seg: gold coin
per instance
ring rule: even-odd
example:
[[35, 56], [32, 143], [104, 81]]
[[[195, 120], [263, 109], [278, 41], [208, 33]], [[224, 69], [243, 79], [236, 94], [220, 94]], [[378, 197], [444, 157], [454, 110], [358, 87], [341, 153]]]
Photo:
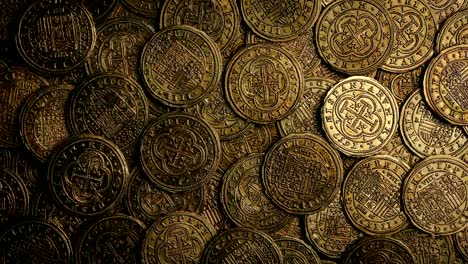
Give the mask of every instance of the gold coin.
[[376, 78], [381, 84], [390, 89], [396, 100], [401, 105], [404, 100], [415, 90], [419, 88], [419, 85], [422, 78], [422, 69], [421, 67], [414, 70], [401, 73], [392, 73], [384, 71], [379, 71]]
[[216, 171], [210, 179], [210, 180], [202, 189], [206, 190], [205, 193], [205, 197], [204, 205], [202, 209], [201, 215], [206, 218], [209, 223], [213, 226], [216, 231], [222, 230], [228, 228], [230, 223], [228, 219], [222, 210], [222, 207], [220, 202], [222, 181], [223, 175]]
[[152, 96], [164, 104], [171, 107], [185, 107], [192, 106], [206, 97], [216, 88], [220, 80], [222, 68], [222, 59], [220, 51], [218, 47], [210, 37], [203, 32], [190, 26], [179, 26], [169, 27], [155, 34], [143, 49], [140, 62], [140, 68], [142, 75], [143, 82]]
[[343, 184], [343, 204], [346, 214], [354, 225], [363, 232], [370, 235], [386, 235], [398, 232], [407, 226], [409, 222], [400, 204], [400, 189], [403, 184], [403, 180], [410, 168], [407, 164], [391, 156], [377, 155], [360, 161], [352, 168]]
[[332, 202], [340, 187], [343, 179], [343, 167], [341, 159], [338, 152], [329, 145], [326, 140], [318, 136], [307, 134], [293, 134], [281, 139], [273, 145], [265, 157], [265, 159], [262, 170], [262, 180], [265, 191], [271, 201], [285, 211], [294, 214], [310, 214], [318, 211]]
[[243, 49], [233, 57], [227, 67], [225, 83], [226, 95], [229, 103], [237, 114], [246, 119], [253, 122], [262, 124], [271, 123], [282, 119], [291, 113], [299, 102], [302, 95], [303, 85], [303, 79], [302, 70], [298, 63], [293, 56], [283, 49], [271, 44], [257, 44]]
[[302, 226], [302, 221], [301, 217], [296, 215], [297, 216], [291, 216], [291, 220], [283, 227], [276, 231], [267, 233], [273, 238], [278, 239], [278, 238], [286, 236], [287, 237], [300, 239], [305, 240], [304, 231], [303, 233]]
[[321, 77], [313, 77], [309, 78], [305, 78], [304, 92], [298, 107], [288, 116], [277, 123], [280, 134], [284, 136], [295, 133], [310, 133], [316, 135], [322, 136], [323, 132], [321, 128], [320, 113], [320, 107], [328, 90], [336, 84], [334, 80]]
[[439, 53], [444, 50], [451, 47], [463, 44], [468, 44], [468, 40], [466, 37], [468, 33], [468, 10], [464, 10], [454, 14], [454, 15], [448, 18], [445, 22], [437, 35], [435, 50]]
[[363, 74], [375, 70], [385, 62], [392, 51], [394, 35], [394, 27], [389, 13], [379, 2], [372, 0], [341, 0], [328, 5], [321, 15], [317, 23], [316, 29], [317, 43], [318, 50], [321, 57], [337, 70], [349, 74]]
[[441, 154], [446, 155], [460, 156], [468, 151], [468, 136], [464, 134], [461, 128], [452, 125], [441, 120], [428, 109], [419, 90], [417, 90], [409, 97], [403, 106], [400, 121], [400, 128], [403, 139], [407, 146], [416, 154], [422, 158], [433, 155], [437, 155]]
[[332, 69], [326, 64], [322, 62], [317, 66], [317, 67], [305, 73], [306, 76], [311, 77], [323, 77], [325, 78], [335, 80], [333, 81], [338, 82], [348, 77], [344, 74], [336, 71]]
[[280, 248], [286, 263], [289, 264], [303, 263], [306, 264], [320, 264], [320, 260], [316, 252], [307, 244], [303, 241], [299, 239], [287, 237], [282, 237], [274, 241]]
[[468, 259], [468, 228], [466, 228], [461, 231], [457, 233], [454, 235], [456, 244], [458, 251], [462, 254], [465, 259]]
[[384, 5], [390, 14], [394, 27], [395, 38], [393, 44], [393, 49], [390, 55], [382, 67], [385, 70], [398, 73], [403, 72], [417, 68], [431, 58], [433, 54], [433, 48], [436, 34], [437, 26], [429, 8], [422, 0], [385, 0]]
[[406, 213], [413, 224], [419, 229], [425, 232], [435, 235], [449, 235], [463, 230], [468, 224], [468, 167], [467, 163], [451, 156], [441, 155], [437, 155], [428, 158], [417, 164], [410, 172], [406, 178], [402, 193], [403, 199], [403, 203]]
[[300, 34], [311, 29], [319, 14], [321, 7], [321, 0], [283, 1], [253, 0], [240, 0], [242, 14], [245, 22], [255, 33], [264, 38], [273, 41], [281, 41], [290, 40], [296, 37]]
[[468, 91], [465, 84], [465, 79], [468, 75], [466, 71], [468, 68], [468, 45], [460, 45], [448, 49], [444, 51], [431, 61], [424, 76], [423, 90], [425, 98], [432, 110], [449, 122], [455, 125], [468, 125]]
[[422, 159], [419, 157], [410, 150], [405, 144], [402, 136], [398, 130], [397, 131], [394, 137], [386, 144], [378, 154], [381, 155], [388, 155], [399, 159], [407, 164], [411, 167], [412, 167]]
[[400, 241], [393, 238], [380, 236], [382, 237], [364, 237], [352, 246], [349, 249], [340, 263], [345, 264], [349, 264], [362, 263], [367, 264], [382, 263], [417, 264], [416, 259], [409, 248]]
[[360, 157], [375, 154], [387, 144], [395, 134], [397, 128], [399, 115], [397, 103], [394, 97], [387, 88], [384, 87], [372, 78], [357, 76], [350, 77], [336, 84], [328, 93], [325, 99], [322, 108], [322, 125], [328, 139], [337, 149], [347, 155]]
[[436, 21], [436, 23], [441, 24], [448, 18], [459, 11], [465, 9], [468, 5], [468, 1], [464, 0], [423, 0], [429, 7]]

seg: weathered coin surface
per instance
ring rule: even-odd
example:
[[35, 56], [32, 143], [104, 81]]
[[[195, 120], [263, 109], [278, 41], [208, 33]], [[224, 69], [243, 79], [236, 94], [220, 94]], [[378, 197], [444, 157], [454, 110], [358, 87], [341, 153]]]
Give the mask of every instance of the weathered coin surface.
[[286, 225], [279, 229], [273, 232], [268, 232], [268, 233], [272, 238], [277, 239], [281, 237], [285, 237], [296, 238], [301, 240], [305, 240], [305, 233], [304, 235], [302, 224], [303, 224], [302, 217], [297, 215], [291, 215], [291, 219]]
[[92, 15], [81, 3], [67, 0], [44, 0], [33, 4], [29, 7], [20, 20], [16, 37], [16, 44], [20, 55], [28, 64], [31, 67], [37, 71], [49, 74], [64, 74], [83, 65], [85, 61], [90, 55], [96, 40], [96, 32], [94, 22]]
[[336, 70], [349, 74], [362, 74], [370, 72], [383, 65], [393, 50], [394, 34], [395, 30], [389, 12], [384, 8], [380, 2], [372, 0], [343, 0], [335, 1], [326, 7], [317, 23], [316, 30], [316, 38], [318, 50], [321, 57], [331, 65]]
[[152, 122], [145, 130], [142, 135], [140, 151], [140, 160], [144, 171], [155, 184], [162, 189], [171, 192], [188, 191], [196, 189], [208, 182], [211, 176], [217, 169], [220, 157], [220, 144], [219, 139], [213, 128], [204, 121], [194, 116], [184, 113], [174, 112], [162, 116], [158, 119]]
[[349, 249], [342, 261], [343, 264], [362, 263], [368, 264], [375, 263], [388, 263], [411, 264], [417, 263], [416, 259], [410, 249], [400, 241], [389, 237], [365, 237], [360, 240], [353, 246]]
[[172, 107], [185, 107], [192, 106], [208, 96], [219, 85], [222, 69], [222, 58], [219, 48], [209, 36], [204, 32], [189, 26], [179, 26], [169, 27], [155, 34], [143, 49], [140, 62], [140, 67], [143, 81], [151, 95], [166, 105]]
[[72, 249], [70, 240], [64, 232], [51, 224], [38, 220], [26, 220], [17, 223], [6, 229], [0, 236], [0, 259], [4, 264], [17, 263], [52, 263], [56, 264], [63, 263], [65, 264], [72, 263]]
[[428, 158], [419, 163], [409, 172], [402, 190], [403, 203], [406, 213], [414, 226], [421, 230], [434, 235], [449, 235], [460, 231], [467, 227], [468, 223], [468, 164], [454, 157], [442, 155], [436, 155]]
[[457, 233], [454, 235], [455, 241], [457, 243], [455, 243], [458, 250], [463, 256], [466, 259], [468, 259], [468, 228], [466, 228], [461, 231]]
[[206, 264], [237, 263], [269, 263], [282, 264], [284, 263], [283, 256], [280, 249], [273, 239], [264, 233], [255, 229], [241, 228], [236, 228], [227, 230], [216, 236], [209, 242], [204, 251], [201, 263]]
[[205, 202], [208, 202], [205, 196], [204, 187], [190, 192], [180, 193], [169, 193], [160, 189], [143, 177], [142, 172], [136, 168], [131, 171], [131, 179], [127, 193], [126, 206], [129, 210], [130, 214], [148, 224], [150, 224], [168, 214], [177, 211], [188, 211], [200, 213], [204, 206]]
[[392, 73], [384, 71], [379, 71], [376, 78], [381, 84], [390, 89], [396, 100], [401, 105], [405, 100], [414, 90], [419, 89], [420, 85], [420, 81], [424, 72], [422, 71], [422, 67], [402, 73]]
[[30, 152], [40, 161], [45, 162], [48, 157], [54, 148], [64, 140], [70, 136], [65, 119], [66, 114], [65, 111], [68, 98], [74, 87], [69, 85], [53, 85], [39, 90], [29, 97], [23, 105], [19, 114], [20, 130], [19, 130], [23, 143]]
[[123, 215], [117, 215], [109, 217], [103, 218], [92, 224], [84, 231], [77, 245], [75, 253], [76, 263], [90, 264], [93, 263], [138, 263], [140, 254], [140, 246], [146, 226], [142, 222], [135, 218]]
[[200, 216], [189, 212], [176, 212], [168, 215], [152, 225], [148, 230], [144, 239], [142, 249], [142, 254], [143, 262], [147, 264], [160, 263], [199, 263], [205, 246], [212, 240], [216, 233], [212, 225], [207, 222], [207, 220]]
[[407, 146], [416, 154], [422, 158], [432, 155], [447, 155], [460, 156], [468, 151], [468, 137], [460, 127], [454, 126], [446, 122], [433, 114], [426, 104], [422, 97], [421, 92], [418, 90], [411, 94], [403, 106], [400, 121], [400, 128], [403, 139]]
[[202, 189], [205, 193], [205, 201], [200, 215], [206, 218], [207, 221], [213, 226], [216, 231], [227, 229], [229, 227], [230, 223], [227, 217], [223, 211], [221, 202], [220, 200], [223, 175], [219, 172], [215, 172], [208, 183]]
[[318, 136], [307, 134], [293, 134], [279, 140], [271, 147], [266, 156], [262, 169], [262, 180], [265, 191], [272, 202], [287, 212], [294, 214], [309, 214], [319, 211], [332, 202], [339, 190], [343, 179], [343, 165], [338, 152], [330, 146], [326, 140]]
[[315, 0], [291, 1], [287, 2], [281, 1], [247, 0], [242, 0], [240, 3], [242, 14], [245, 22], [255, 33], [266, 39], [273, 41], [283, 41], [292, 39], [301, 33], [311, 29], [320, 12], [321, 6], [321, 0]]
[[346, 155], [361, 157], [375, 154], [387, 144], [395, 134], [398, 124], [399, 112], [397, 103], [390, 91], [375, 80], [371, 78], [358, 76], [354, 76], [346, 79], [335, 85], [328, 93], [325, 99], [322, 108], [322, 125], [327, 137], [333, 146]]
[[11, 218], [19, 218], [27, 215], [29, 211], [30, 207], [30, 194], [28, 189], [22, 178], [15, 173], [11, 170], [7, 168], [2, 168], [0, 171], [0, 225], [5, 224]]
[[429, 7], [423, 0], [387, 0], [382, 3], [390, 14], [394, 27], [395, 38], [393, 44], [393, 49], [390, 55], [382, 67], [385, 70], [399, 73], [414, 69], [420, 66], [431, 58], [433, 54], [434, 45], [437, 29], [437, 25]]
[[47, 174], [47, 178], [50, 190], [54, 199], [59, 204], [69, 211], [81, 215], [96, 215], [104, 212], [110, 209], [121, 199], [129, 180], [127, 163], [122, 153], [115, 144], [101, 137], [89, 135], [83, 135], [71, 138], [62, 144], [52, 155], [49, 162]]
[[401, 205], [401, 194], [400, 192], [403, 181], [410, 168], [407, 164], [391, 156], [377, 155], [358, 162], [350, 171], [343, 184], [343, 192], [342, 194], [343, 206], [347, 215], [353, 224], [359, 229], [365, 233], [371, 235], [386, 235], [398, 232], [408, 226], [409, 222], [405, 214]]
[[413, 153], [410, 148], [408, 148], [403, 139], [403, 137], [397, 129], [394, 137], [384, 146], [378, 154], [381, 155], [389, 155], [398, 159], [404, 162], [412, 167], [416, 164], [421, 161], [421, 158], [417, 155]]
[[3, 170], [8, 170], [16, 175], [21, 178], [26, 185], [29, 190], [32, 191], [36, 189], [38, 184], [41, 180], [42, 174], [40, 174], [39, 169], [34, 165], [36, 165], [29, 157], [29, 156], [22, 152], [21, 149], [15, 148], [9, 148], [11, 149], [4, 148], [0, 148], [0, 168]]
[[424, 76], [424, 82], [423, 89], [425, 98], [429, 106], [439, 115], [449, 122], [455, 125], [468, 125], [468, 94], [465, 83], [468, 75], [468, 45], [459, 45], [445, 50], [432, 60], [428, 67]]
[[279, 208], [269, 200], [265, 194], [261, 184], [261, 171], [264, 155], [260, 153], [254, 153], [237, 161], [225, 174], [222, 185], [221, 194], [221, 203], [226, 214], [237, 226], [253, 228], [259, 230], [274, 231], [286, 225], [291, 219], [290, 215]]
[[316, 213], [305, 216], [305, 230], [308, 241], [319, 251], [329, 257], [333, 258], [337, 258], [341, 257], [348, 247], [360, 238], [363, 237], [363, 233], [354, 228], [346, 216], [341, 202], [340, 195], [337, 195], [331, 204], [325, 207], [320, 211]]
[[161, 8], [164, 4], [164, 0], [123, 0], [122, 2], [124, 3], [126, 7], [130, 9], [133, 12], [137, 14], [144, 15], [142, 16], [154, 17], [158, 16], [160, 13]]
[[326, 95], [327, 91], [333, 87], [336, 83], [334, 80], [321, 77], [311, 77], [309, 78], [305, 78], [304, 92], [301, 101], [295, 110], [288, 116], [278, 122], [278, 129], [281, 135], [284, 136], [295, 133], [309, 133], [321, 136], [323, 135], [320, 118], [320, 107]]
[[439, 25], [444, 23], [445, 20], [450, 17], [457, 12], [464, 9], [468, 6], [468, 1], [464, 0], [423, 0], [430, 8], [430, 10], [433, 14], [436, 21]]
[[437, 35], [435, 50], [439, 53], [444, 50], [451, 47], [463, 44], [468, 44], [467, 33], [468, 35], [468, 10], [464, 10], [459, 12], [448, 18], [441, 28]]
[[238, 115], [250, 121], [262, 124], [271, 123], [282, 119], [291, 113], [299, 102], [303, 91], [303, 76], [301, 73], [302, 69], [294, 57], [283, 49], [271, 44], [256, 44], [243, 49], [234, 56], [229, 63], [226, 70], [225, 86], [227, 99], [230, 105]]
[[138, 139], [148, 120], [148, 106], [147, 99], [143, 90], [137, 82], [125, 76], [118, 74], [109, 74], [105, 73], [93, 76], [88, 79], [79, 86], [72, 94], [69, 103], [67, 114], [70, 130], [75, 134], [81, 134], [86, 133], [104, 137], [114, 142], [123, 151], [132, 151]]
[[287, 237], [281, 237], [283, 238], [276, 239], [275, 242], [281, 250], [284, 260], [284, 264], [320, 264], [320, 260], [316, 252], [308, 245], [303, 241], [299, 239]]
[[92, 0], [83, 0], [83, 2], [92, 14], [96, 21], [100, 21], [106, 18], [110, 13], [115, 5], [117, 1], [118, 0], [102, 0], [98, 1]]
[[405, 244], [411, 251], [414, 255], [417, 263], [424, 264], [452, 264], [455, 257], [453, 242], [450, 236], [432, 236], [416, 229], [405, 229], [394, 235], [393, 237], [399, 240]]
[[132, 78], [139, 81], [139, 74], [138, 70], [140, 55], [144, 46], [154, 34], [154, 29], [149, 25], [135, 18], [116, 18], [107, 21], [97, 29], [97, 39], [94, 48], [90, 57], [86, 63], [86, 71], [88, 75], [103, 72], [121, 74]]

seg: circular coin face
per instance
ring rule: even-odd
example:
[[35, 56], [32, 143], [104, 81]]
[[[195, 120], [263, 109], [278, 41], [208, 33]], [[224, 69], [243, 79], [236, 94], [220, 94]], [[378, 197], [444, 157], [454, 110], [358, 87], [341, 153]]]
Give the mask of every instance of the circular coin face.
[[399, 116], [398, 105], [393, 95], [384, 87], [372, 78], [356, 76], [357, 77], [350, 77], [336, 84], [328, 93], [325, 99], [322, 108], [322, 125], [328, 139], [338, 150], [347, 155], [360, 157], [373, 155], [385, 146], [395, 134], [397, 128]]
[[53, 225], [37, 220], [28, 220], [19, 222], [5, 230], [0, 237], [0, 247], [1, 245], [0, 258], [3, 263], [65, 263], [63, 264], [71, 263], [72, 253], [71, 242], [64, 232]]
[[382, 69], [393, 72], [404, 72], [418, 67], [431, 58], [433, 52], [433, 48], [436, 35], [437, 26], [429, 7], [421, 0], [385, 0], [384, 5], [390, 14], [394, 27], [395, 38], [393, 44], [393, 49], [390, 55], [382, 67]]
[[146, 227], [140, 220], [124, 215], [116, 215], [99, 220], [91, 225], [80, 238], [77, 247], [75, 256], [77, 263], [89, 264], [93, 263], [138, 263], [140, 252], [140, 244]]
[[172, 107], [187, 107], [192, 106], [206, 97], [219, 85], [222, 69], [222, 59], [220, 51], [218, 47], [210, 37], [203, 32], [190, 26], [176, 26], [169, 27], [155, 34], [146, 45], [142, 54], [140, 66], [144, 83], [152, 96], [166, 105]]
[[462, 254], [465, 259], [468, 259], [468, 228], [466, 228], [461, 231], [455, 234], [455, 240], [458, 251]]
[[438, 24], [443, 24], [444, 21], [451, 16], [459, 11], [464, 9], [467, 7], [468, 3], [466, 0], [423, 0], [429, 7], [435, 19]]
[[16, 175], [13, 171], [7, 168], [3, 168], [0, 171], [0, 200], [1, 204], [0, 211], [0, 225], [6, 224], [10, 217], [17, 217], [26, 216], [29, 210], [29, 191], [26, 185], [20, 176]]
[[187, 191], [196, 189], [206, 183], [218, 167], [220, 156], [220, 144], [218, 136], [206, 122], [189, 114], [174, 112], [162, 116], [150, 124], [143, 133], [140, 150], [140, 160], [144, 171], [148, 176], [156, 185], [164, 190], [172, 192]]
[[308, 245], [303, 241], [299, 239], [286, 237], [281, 237], [283, 238], [276, 239], [275, 242], [281, 250], [284, 259], [284, 263], [289, 264], [320, 264], [320, 260], [316, 252]]
[[221, 204], [228, 217], [238, 226], [256, 228], [254, 229], [273, 231], [285, 226], [291, 219], [289, 215], [273, 204], [264, 193], [261, 183], [261, 169], [264, 155], [259, 153], [255, 153], [237, 161], [225, 174], [222, 185], [221, 194]]
[[321, 0], [305, 0], [283, 1], [248, 0], [240, 0], [242, 14], [245, 21], [250, 28], [257, 34], [268, 40], [275, 41], [281, 41], [293, 39], [299, 34], [311, 29], [319, 14], [321, 7]]
[[230, 229], [214, 237], [205, 248], [201, 264], [208, 264], [235, 263], [269, 263], [282, 264], [284, 263], [283, 256], [280, 249], [273, 239], [264, 233], [253, 229], [243, 228], [233, 228], [235, 229]]
[[402, 193], [403, 197], [403, 203], [406, 213], [413, 224], [420, 230], [436, 235], [449, 235], [463, 230], [468, 224], [468, 167], [467, 163], [451, 156], [438, 155], [430, 157], [417, 164], [411, 171], [406, 178]]
[[392, 73], [384, 71], [379, 71], [377, 75], [377, 80], [391, 91], [400, 106], [404, 100], [415, 90], [419, 89], [420, 85], [420, 81], [422, 77], [422, 67], [413, 70], [402, 73]]
[[271, 123], [282, 119], [291, 113], [299, 102], [302, 95], [303, 83], [303, 79], [302, 70], [297, 61], [286, 51], [281, 48], [271, 44], [257, 44], [243, 49], [233, 57], [227, 67], [225, 83], [226, 95], [229, 103], [236, 113], [247, 120], [258, 123]]
[[71, 212], [81, 215], [97, 215], [112, 208], [121, 198], [128, 182], [128, 168], [123, 155], [116, 145], [103, 138], [89, 135], [84, 135], [71, 138], [59, 147], [52, 155], [49, 163], [47, 176], [50, 190], [54, 198], [58, 203]]
[[148, 105], [146, 97], [141, 87], [134, 81], [122, 75], [110, 74], [101, 74], [92, 77], [83, 83], [75, 90], [71, 96], [68, 112], [70, 127], [74, 134], [82, 134], [86, 133], [104, 137], [114, 142], [120, 148], [124, 151], [129, 150], [133, 147], [137, 141], [140, 134], [146, 125], [148, 118]]
[[400, 121], [400, 128], [405, 144], [416, 154], [422, 158], [432, 155], [447, 155], [460, 156], [468, 151], [468, 137], [460, 127], [454, 126], [436, 117], [426, 105], [419, 90], [411, 95], [403, 106]]
[[398, 240], [388, 237], [365, 237], [360, 240], [353, 246], [348, 251], [345, 255], [342, 264], [364, 263], [388, 263], [411, 264], [417, 263], [415, 258], [408, 247]]
[[373, 0], [340, 0], [328, 5], [317, 22], [316, 33], [316, 39], [319, 53], [323, 59], [327, 61], [332, 67], [339, 71], [349, 74], [362, 74], [370, 72], [377, 69], [386, 61], [393, 49], [394, 28], [390, 14], [381, 4]]
[[384, 147], [378, 154], [381, 155], [388, 155], [396, 158], [404, 162], [410, 166], [411, 167], [412, 167], [421, 160], [421, 158], [415, 154], [407, 147], [402, 138], [403, 138], [401, 134], [397, 131], [392, 139]]
[[216, 233], [212, 225], [208, 223], [206, 219], [193, 213], [185, 212], [175, 212], [163, 218], [159, 221], [154, 223], [147, 232], [143, 244], [142, 253], [143, 263], [149, 264], [158, 263], [184, 263], [191, 264], [199, 263], [204, 249], [207, 244], [213, 238]]
[[124, 3], [126, 7], [130, 9], [133, 12], [144, 16], [155, 17], [159, 15], [160, 13], [161, 7], [163, 6], [164, 0], [123, 0], [122, 2]]
[[55, 147], [68, 137], [70, 134], [66, 125], [65, 116], [65, 110], [67, 101], [70, 94], [74, 87], [67, 85], [54, 85], [47, 88], [42, 89], [31, 95], [23, 105], [19, 114], [20, 128], [20, 134], [24, 144], [29, 151], [37, 158], [44, 163], [47, 158]]
[[457, 13], [452, 16], [445, 22], [437, 35], [436, 45], [435, 48], [437, 53], [440, 53], [442, 51], [451, 47], [463, 44], [468, 44], [468, 38], [465, 36], [468, 36], [468, 10], [464, 10]]
[[278, 206], [289, 213], [298, 214], [309, 214], [322, 209], [333, 201], [341, 185], [343, 178], [343, 165], [339, 153], [335, 150], [323, 139], [317, 136], [305, 134], [294, 134], [283, 138], [274, 144], [266, 155], [262, 170], [262, 179], [266, 194]]
[[35, 70], [49, 74], [63, 74], [80, 67], [91, 53], [96, 40], [96, 33], [92, 14], [81, 4], [67, 0], [46, 0], [39, 1], [29, 7], [20, 20], [18, 30], [16, 37], [16, 42], [19, 53], [24, 60]]
[[403, 211], [401, 204], [401, 196], [400, 191], [404, 178], [410, 169], [408, 165], [397, 159], [390, 156], [374, 156], [365, 159], [355, 164], [344, 181], [343, 188], [343, 205], [348, 217], [355, 226], [366, 234], [373, 235], [385, 235], [394, 233], [399, 231], [406, 227], [409, 222]]
[[449, 122], [455, 125], [468, 125], [468, 93], [464, 82], [468, 74], [465, 70], [468, 69], [468, 45], [460, 45], [448, 49], [444, 51], [432, 60], [426, 71], [424, 78], [424, 95], [430, 107], [439, 115]]

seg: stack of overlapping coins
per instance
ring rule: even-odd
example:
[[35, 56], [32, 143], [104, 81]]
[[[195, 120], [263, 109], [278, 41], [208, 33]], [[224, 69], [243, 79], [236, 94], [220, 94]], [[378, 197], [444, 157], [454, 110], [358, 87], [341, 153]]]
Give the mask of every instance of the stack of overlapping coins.
[[468, 40], [468, 0], [87, 0], [0, 0], [0, 263], [270, 263], [398, 263], [447, 264], [468, 262]]

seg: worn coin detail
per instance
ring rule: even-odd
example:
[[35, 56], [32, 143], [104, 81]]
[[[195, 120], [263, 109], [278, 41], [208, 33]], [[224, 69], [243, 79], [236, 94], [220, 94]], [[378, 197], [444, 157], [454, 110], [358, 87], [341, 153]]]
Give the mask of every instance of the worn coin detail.
[[468, 10], [464, 10], [459, 12], [448, 18], [441, 28], [437, 35], [435, 50], [439, 53], [444, 50], [457, 45], [468, 44], [468, 40], [466, 37], [468, 33]]
[[412, 167], [416, 164], [422, 160], [418, 155], [414, 154], [412, 150], [408, 148], [403, 139], [403, 137], [397, 129], [394, 137], [384, 146], [378, 154], [381, 155], [389, 155], [398, 159], [399, 159], [407, 164]]
[[30, 194], [28, 189], [22, 178], [8, 168], [3, 168], [0, 171], [0, 225], [4, 224], [12, 217], [20, 217], [25, 216], [28, 214], [30, 202]]
[[466, 228], [461, 231], [455, 234], [454, 236], [456, 244], [458, 251], [462, 254], [465, 259], [468, 259], [468, 228]]
[[284, 260], [284, 264], [320, 264], [320, 260], [316, 252], [308, 245], [303, 241], [299, 239], [287, 237], [282, 237], [275, 240], [275, 242], [281, 250]]
[[433, 14], [435, 19], [438, 24], [443, 24], [446, 19], [450, 17], [455, 13], [466, 8], [468, 6], [468, 2], [465, 0], [423, 0], [430, 8], [430, 10]]
[[376, 78], [381, 84], [390, 89], [395, 98], [400, 105], [404, 102], [407, 97], [415, 90], [419, 89], [423, 71], [421, 66], [420, 68], [402, 73], [392, 73], [384, 71], [379, 71]]
[[144, 15], [142, 16], [154, 17], [158, 16], [160, 13], [161, 7], [163, 6], [164, 0], [122, 0], [123, 4], [133, 12], [139, 14]]

